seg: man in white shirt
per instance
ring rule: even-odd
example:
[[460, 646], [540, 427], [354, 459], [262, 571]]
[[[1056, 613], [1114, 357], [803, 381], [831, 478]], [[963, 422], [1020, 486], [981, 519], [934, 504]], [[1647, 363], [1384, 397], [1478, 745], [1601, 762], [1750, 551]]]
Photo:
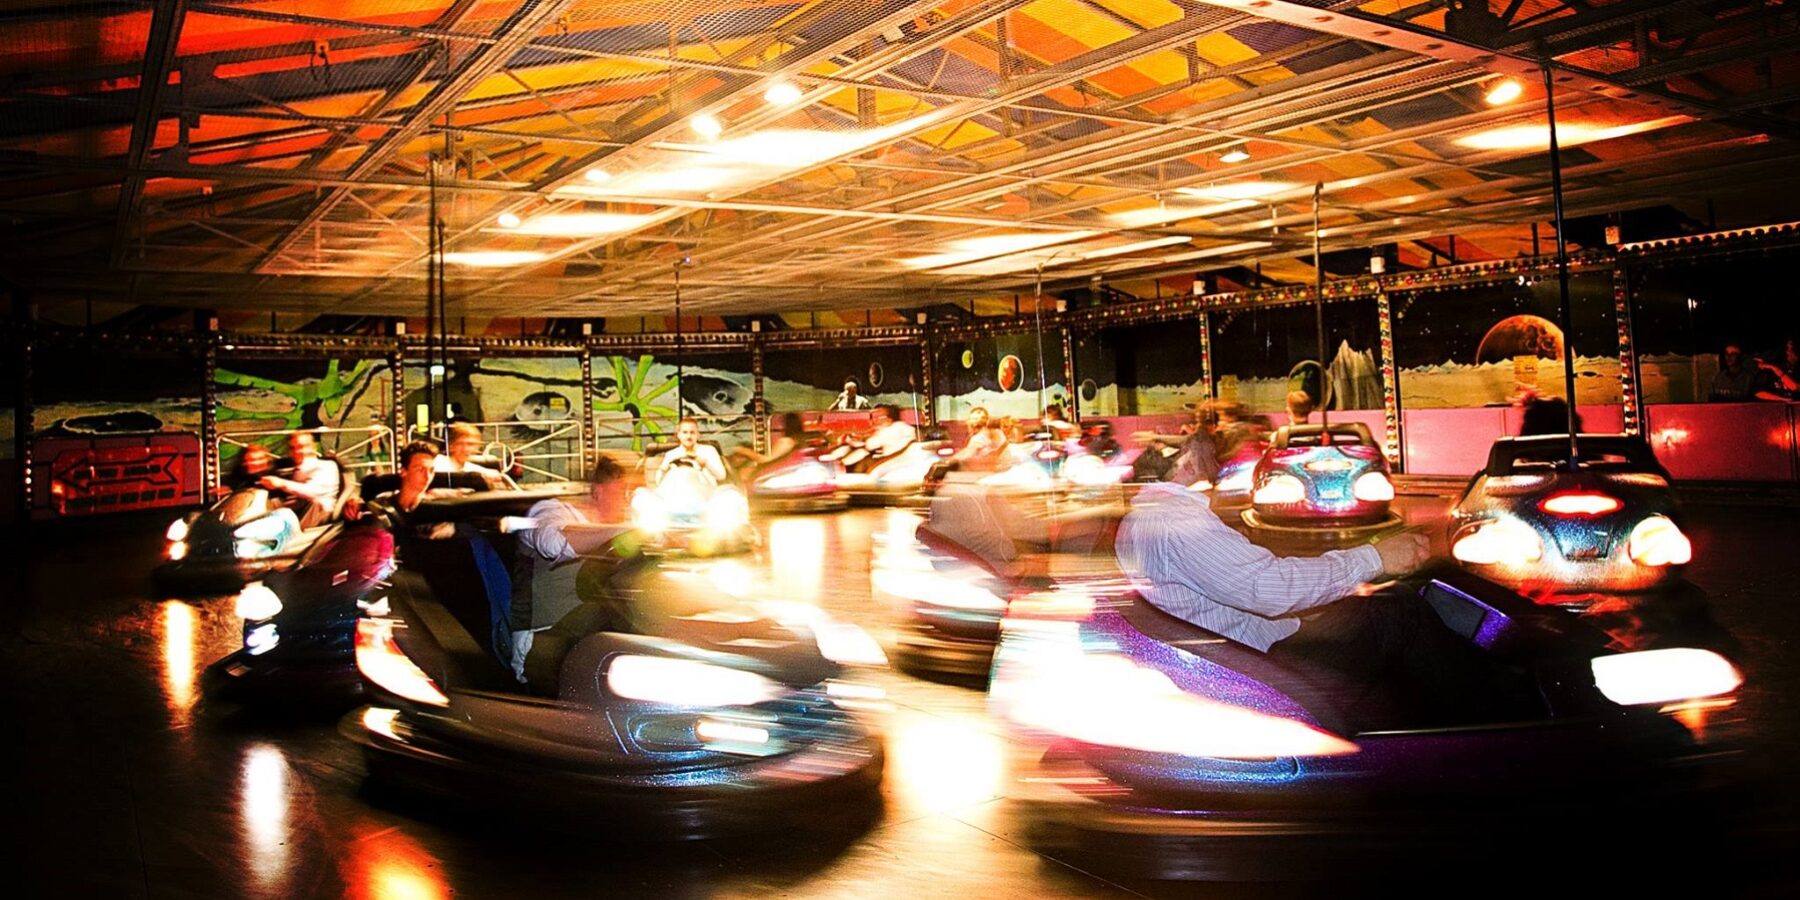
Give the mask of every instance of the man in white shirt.
[[898, 407], [890, 404], [875, 407], [870, 420], [873, 430], [866, 438], [858, 439], [852, 438], [822, 459], [841, 461], [844, 467], [864, 471], [867, 467], [899, 452], [917, 439], [917, 433], [914, 427], [900, 420]]
[[295, 513], [304, 529], [327, 521], [335, 509], [341, 487], [339, 470], [336, 463], [319, 457], [314, 436], [306, 432], [294, 432], [288, 439], [292, 466], [287, 476], [266, 475], [258, 482], [267, 489], [285, 494], [287, 506]]
[[[595, 606], [582, 622], [568, 625], [587, 634], [599, 630], [624, 630], [630, 622], [621, 598], [607, 586], [606, 579], [637, 553], [629, 537], [629, 483], [623, 470], [613, 459], [602, 455], [591, 472], [588, 496], [547, 499], [534, 504], [529, 511], [533, 527], [519, 532], [511, 604], [514, 675], [522, 682], [527, 680], [526, 663], [539, 634], [554, 627], [580, 607]], [[537, 681], [554, 681], [552, 673], [535, 671]], [[556, 661], [541, 659], [539, 670]]]
[[727, 475], [724, 465], [717, 450], [710, 445], [699, 443], [700, 429], [698, 421], [693, 418], [684, 418], [679, 421], [677, 432], [678, 446], [666, 453], [657, 469], [656, 480], [659, 484], [679, 460], [690, 460], [709, 475], [715, 484], [725, 482]]
[[871, 404], [868, 399], [859, 394], [857, 383], [853, 380], [845, 382], [843, 389], [828, 408], [829, 411], [855, 411], [869, 409]]
[[1211, 509], [1209, 497], [1172, 483], [1145, 485], [1120, 527], [1115, 550], [1119, 564], [1153, 606], [1275, 658], [1290, 656], [1333, 667], [1362, 682], [1387, 684], [1427, 714], [1452, 719], [1465, 716], [1501, 685], [1495, 668], [1471, 645], [1451, 633], [1423, 599], [1413, 590], [1365, 590], [1365, 585], [1383, 575], [1398, 576], [1418, 570], [1430, 556], [1425, 536], [1406, 532], [1355, 548], [1328, 551], [1317, 557], [1278, 557], [1225, 524]]
[[470, 473], [478, 475], [488, 483], [491, 488], [497, 488], [503, 485], [503, 480], [497, 471], [470, 461], [482, 448], [483, 442], [479, 427], [468, 423], [452, 423], [447, 428], [448, 443], [447, 452], [435, 458], [434, 471], [444, 473]]

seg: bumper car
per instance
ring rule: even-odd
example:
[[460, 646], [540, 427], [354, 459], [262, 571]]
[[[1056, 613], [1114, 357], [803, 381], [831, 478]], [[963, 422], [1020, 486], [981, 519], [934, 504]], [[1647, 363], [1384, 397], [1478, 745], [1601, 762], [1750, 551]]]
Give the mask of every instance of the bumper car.
[[1000, 634], [1000, 627], [1014, 583], [962, 550], [956, 543], [923, 526], [910, 546], [888, 547], [875, 560], [871, 572], [871, 595], [877, 604], [892, 609], [900, 622], [895, 641], [895, 663], [906, 669], [961, 677], [986, 679]]
[[340, 492], [324, 522], [312, 528], [302, 528], [299, 518], [268, 490], [252, 486], [233, 491], [206, 508], [174, 520], [165, 531], [164, 561], [152, 571], [153, 584], [160, 590], [185, 595], [235, 592], [254, 580], [294, 566], [312, 546], [336, 533], [342, 524], [342, 513], [353, 488], [340, 464]]
[[1028, 823], [1028, 840], [1042, 852], [1085, 870], [1138, 877], [1204, 880], [1284, 880], [1368, 875], [1467, 873], [1472, 861], [1541, 856], [1546, 840], [1577, 839], [1584, 854], [1607, 859], [1670, 852], [1701, 859], [1720, 835], [1711, 818], [1736, 808], [1743, 777], [1720, 712], [1731, 704], [1742, 678], [1726, 658], [1668, 636], [1654, 649], [1621, 648], [1571, 610], [1539, 605], [1466, 572], [1450, 569], [1411, 585], [1448, 628], [1536, 692], [1517, 692], [1505, 713], [1446, 724], [1418, 720], [1328, 669], [1262, 654], [1157, 610], [1122, 579], [1076, 583], [1012, 598], [995, 664], [990, 705], [1019, 736], [1045, 749], [1017, 795]]
[[955, 452], [942, 432], [933, 432], [870, 466], [866, 472], [843, 474], [837, 480], [838, 488], [850, 504], [865, 506], [924, 505], [930, 501], [925, 488], [933, 468]]
[[1648, 592], [1676, 586], [1693, 550], [1680, 524], [1684, 520], [1668, 476], [1644, 440], [1626, 435], [1578, 435], [1575, 469], [1570, 468], [1570, 441], [1567, 435], [1502, 438], [1492, 448], [1487, 466], [1473, 477], [1451, 512], [1450, 545], [1454, 559], [1470, 570], [1525, 594], [1573, 604], [1595, 595]]
[[757, 511], [773, 513], [804, 513], [833, 511], [845, 508], [847, 501], [838, 491], [838, 480], [843, 474], [842, 467], [835, 463], [822, 460], [818, 448], [800, 448], [765, 467], [752, 479], [749, 488], [749, 503]]
[[1252, 474], [1251, 508], [1242, 512], [1243, 521], [1252, 528], [1294, 535], [1359, 536], [1399, 524], [1400, 518], [1389, 509], [1395, 494], [1384, 455], [1367, 427], [1357, 422], [1328, 425], [1301, 425], [1278, 428]]
[[[441, 564], [447, 542], [426, 537], [431, 534], [453, 534], [465, 527], [519, 523], [535, 502], [568, 494], [572, 487], [563, 485], [525, 491], [475, 492], [429, 499], [411, 513], [399, 534], [370, 519], [351, 523], [315, 545], [294, 566], [246, 585], [235, 599], [234, 611], [243, 621], [243, 646], [207, 667], [201, 683], [208, 702], [243, 708], [340, 707], [361, 694], [363, 682], [354, 665], [355, 623], [366, 613], [378, 614], [387, 608], [388, 580], [402, 557], [412, 564], [477, 582], [503, 576], [493, 558], [481, 560], [485, 565], [456, 569], [457, 560]], [[511, 539], [503, 535], [494, 539], [506, 550]], [[381, 482], [373, 477], [366, 484], [376, 487]]]
[[[371, 785], [444, 800], [459, 810], [472, 803], [501, 812], [530, 812], [532, 820], [648, 837], [699, 838], [763, 827], [785, 814], [816, 818], [822, 809], [868, 809], [884, 762], [880, 740], [852, 709], [868, 702], [876, 690], [844, 679], [851, 666], [882, 664], [881, 650], [867, 634], [804, 604], [741, 601], [728, 597], [695, 566], [735, 566], [729, 561], [669, 561], [646, 569], [642, 578], [675, 590], [653, 613], [633, 617], [631, 629], [579, 629], [535, 642], [524, 664], [531, 683], [521, 685], [504, 659], [511, 642], [492, 637], [485, 626], [511, 589], [503, 580], [435, 577], [403, 566], [393, 577], [386, 614], [371, 612], [356, 625], [355, 662], [367, 681], [369, 705], [342, 718], [339, 729], [362, 748]], [[440, 543], [444, 553], [478, 559], [503, 537], [477, 528]]]
[[710, 556], [744, 552], [755, 546], [757, 535], [749, 520], [749, 504], [744, 494], [735, 486], [717, 484], [710, 475], [690, 460], [677, 460], [655, 486], [640, 487], [633, 492], [631, 500], [632, 524], [649, 539], [645, 550], [655, 553], [685, 553], [697, 556]]

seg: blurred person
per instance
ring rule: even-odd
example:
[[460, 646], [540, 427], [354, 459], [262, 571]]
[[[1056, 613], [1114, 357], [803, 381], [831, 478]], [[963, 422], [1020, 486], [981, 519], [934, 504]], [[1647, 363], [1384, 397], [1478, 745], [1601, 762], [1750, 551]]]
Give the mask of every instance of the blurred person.
[[233, 492], [258, 485], [263, 477], [272, 473], [275, 463], [274, 456], [267, 446], [259, 443], [253, 443], [245, 446], [233, 468], [224, 481], [224, 487]]
[[823, 458], [830, 460], [840, 460], [847, 468], [873, 465], [900, 452], [917, 439], [917, 431], [913, 426], [901, 420], [898, 406], [891, 404], [885, 404], [875, 407], [871, 418], [872, 432], [865, 438], [846, 437], [844, 445]]
[[1008, 446], [1008, 442], [997, 421], [990, 418], [985, 407], [971, 407], [964, 420], [969, 439], [951, 457], [934, 463], [925, 479], [928, 484], [941, 483], [951, 471], [991, 471], [999, 467]]
[[1083, 429], [1079, 444], [1086, 453], [1106, 460], [1119, 453], [1122, 447], [1115, 437], [1112, 423], [1105, 421], [1099, 421]]
[[482, 450], [484, 442], [479, 427], [466, 422], [453, 422], [447, 426], [447, 451], [435, 459], [435, 471], [449, 473], [471, 473], [479, 476], [493, 488], [504, 483], [498, 471], [470, 461]]
[[1782, 359], [1779, 363], [1773, 363], [1757, 358], [1755, 362], [1764, 375], [1765, 383], [1762, 389], [1755, 392], [1754, 396], [1758, 399], [1772, 401], [1800, 401], [1800, 353], [1797, 353], [1795, 339], [1790, 336], [1784, 343]]
[[[1194, 410], [1192, 420], [1182, 425], [1174, 436], [1152, 432], [1136, 432], [1133, 439], [1147, 448], [1133, 463], [1132, 481], [1138, 482], [1186, 480], [1184, 484], [1191, 485], [1201, 478], [1210, 481], [1216, 477], [1219, 466], [1215, 442], [1217, 423], [1216, 403], [1209, 399], [1188, 405]], [[1188, 464], [1177, 474], [1184, 461]]]
[[847, 380], [844, 384], [842, 390], [827, 409], [831, 411], [856, 411], [870, 409], [870, 401], [859, 394], [857, 382], [853, 380]]
[[770, 451], [766, 454], [757, 451], [752, 447], [744, 445], [733, 448], [729, 455], [758, 468], [783, 459], [805, 444], [807, 436], [803, 419], [798, 413], [790, 412], [781, 416], [779, 433], [770, 438]]
[[[1568, 435], [1570, 424], [1568, 405], [1562, 398], [1547, 397], [1528, 391], [1519, 404], [1522, 410], [1520, 436], [1548, 435]], [[1574, 418], [1574, 425], [1577, 435], [1584, 429], [1578, 412]]]
[[1065, 419], [1065, 411], [1060, 403], [1051, 403], [1045, 407], [1041, 420], [1044, 429], [1056, 440], [1067, 440], [1077, 438], [1080, 433], [1080, 428]]
[[1212, 511], [1208, 498], [1172, 485], [1148, 485], [1137, 495], [1119, 530], [1115, 551], [1118, 563], [1152, 606], [1274, 658], [1290, 657], [1327, 665], [1363, 682], [1395, 684], [1419, 710], [1452, 718], [1469, 713], [1491, 683], [1493, 672], [1476, 649], [1449, 631], [1424, 600], [1409, 588], [1367, 590], [1364, 586], [1382, 576], [1402, 576], [1419, 570], [1430, 556], [1425, 536], [1407, 532], [1354, 548], [1333, 550], [1316, 557], [1278, 557], [1227, 525]]
[[715, 484], [725, 482], [727, 475], [723, 462], [717, 450], [709, 444], [700, 444], [700, 426], [697, 418], [685, 417], [678, 422], [677, 437], [678, 443], [676, 447], [665, 453], [657, 469], [655, 481], [658, 485], [679, 460], [692, 460], [696, 465], [710, 476]]
[[284, 494], [283, 505], [292, 510], [304, 529], [326, 522], [334, 510], [342, 486], [338, 465], [319, 456], [314, 435], [307, 432], [295, 432], [288, 437], [291, 464], [286, 470], [286, 475], [268, 474], [257, 480], [264, 488]]
[[1285, 402], [1289, 425], [1303, 425], [1308, 423], [1311, 414], [1316, 407], [1311, 395], [1301, 389], [1288, 392]]
[[602, 455], [591, 469], [587, 495], [540, 500], [527, 512], [533, 527], [519, 532], [514, 569], [510, 619], [513, 640], [511, 658], [515, 678], [527, 681], [526, 664], [537, 634], [556, 626], [584, 604], [600, 604], [582, 619], [585, 632], [626, 629], [628, 623], [608, 582], [623, 563], [636, 557], [636, 543], [630, 540], [629, 483], [624, 468], [610, 456]]
[[1235, 403], [1216, 403], [1213, 408], [1217, 418], [1214, 435], [1217, 460], [1228, 461], [1235, 459], [1244, 448], [1258, 440], [1255, 424], [1249, 419], [1247, 411], [1242, 405]]
[[[436, 459], [441, 454], [435, 442], [415, 440], [404, 446], [398, 454], [399, 471], [397, 476], [376, 476], [385, 479], [396, 479], [393, 488], [377, 494], [366, 503], [354, 497], [346, 510], [346, 517], [354, 520], [371, 517], [397, 534], [413, 534], [420, 537], [437, 538], [447, 537], [453, 529], [449, 523], [437, 523], [442, 527], [426, 528], [423, 533], [411, 532], [409, 517], [418, 506], [435, 494], [430, 486], [437, 470]], [[457, 491], [438, 491], [439, 494], [454, 495]]]
[[1740, 402], [1754, 399], [1758, 393], [1766, 389], [1769, 374], [1758, 365], [1747, 365], [1742, 346], [1735, 342], [1724, 345], [1720, 357], [1720, 368], [1713, 380], [1709, 395], [1709, 402]]

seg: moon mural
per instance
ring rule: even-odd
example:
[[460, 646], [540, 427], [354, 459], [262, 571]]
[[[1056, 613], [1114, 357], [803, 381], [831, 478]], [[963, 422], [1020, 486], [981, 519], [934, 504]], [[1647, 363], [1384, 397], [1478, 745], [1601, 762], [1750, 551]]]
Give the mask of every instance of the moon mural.
[[868, 365], [867, 372], [867, 383], [872, 391], [882, 386], [885, 376], [885, 371], [880, 362], [872, 362]]
[[960, 361], [963, 368], [968, 369], [972, 368], [974, 364], [974, 354], [972, 349], [964, 349], [961, 354]]
[[1554, 322], [1536, 315], [1514, 315], [1500, 321], [1490, 328], [1481, 341], [1476, 356], [1477, 364], [1509, 361], [1516, 357], [1527, 356], [1549, 359], [1559, 359], [1563, 352], [1564, 333]]
[[1022, 382], [1024, 373], [1023, 364], [1017, 356], [1008, 354], [1000, 360], [997, 370], [997, 378], [1000, 388], [1004, 392], [1010, 392], [1018, 389]]

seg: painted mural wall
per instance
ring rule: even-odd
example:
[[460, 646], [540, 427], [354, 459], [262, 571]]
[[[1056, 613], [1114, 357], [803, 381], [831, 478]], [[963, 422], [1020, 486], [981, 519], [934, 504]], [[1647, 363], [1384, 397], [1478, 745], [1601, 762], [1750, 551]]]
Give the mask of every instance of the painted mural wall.
[[[1283, 412], [1289, 392], [1303, 389], [1318, 399], [1320, 392], [1317, 311], [1312, 303], [1286, 306], [1213, 311], [1209, 316], [1215, 395], [1223, 401], [1240, 403], [1254, 412], [1272, 414]], [[1376, 304], [1372, 298], [1327, 302], [1324, 307], [1325, 344], [1331, 388], [1329, 393], [1331, 409], [1379, 409], [1383, 406], [1380, 379], [1381, 352]]]
[[1725, 257], [1705, 257], [1657, 265], [1638, 264], [1628, 270], [1633, 303], [1632, 322], [1638, 357], [1641, 396], [1644, 403], [1678, 403], [1707, 402], [1719, 364], [1718, 353], [1726, 342], [1739, 342], [1748, 356], [1780, 364], [1786, 340], [1800, 335], [1800, 307], [1792, 302], [1792, 273], [1800, 261], [1800, 248], [1782, 251]]
[[[34, 355], [31, 387], [33, 402], [32, 428], [35, 435], [99, 436], [105, 434], [200, 430], [202, 367], [196, 357], [127, 355], [111, 358], [111, 365], [98, 366], [90, 353], [66, 349], [40, 348]], [[10, 433], [13, 419], [8, 415], [5, 427]]]
[[825, 410], [833, 403], [847, 381], [856, 381], [860, 394], [875, 404], [890, 403], [905, 409], [914, 409], [920, 401], [918, 386], [920, 355], [915, 346], [890, 346], [768, 351], [764, 355], [764, 393], [771, 415], [794, 411]]
[[[1033, 419], [1041, 414], [1040, 398], [1039, 336], [1025, 333], [994, 336], [970, 341], [946, 341], [935, 350], [933, 370], [937, 406], [935, 413], [940, 420], [963, 417], [974, 406], [984, 406], [991, 415]], [[1060, 334], [1052, 332], [1043, 335], [1042, 394], [1044, 403], [1067, 403], [1068, 394]]]
[[1098, 330], [1077, 336], [1076, 345], [1077, 396], [1082, 415], [1153, 415], [1185, 412], [1187, 405], [1202, 399], [1203, 375], [1197, 319], [1186, 319]]
[[[1564, 397], [1563, 330], [1557, 326], [1559, 291], [1555, 277], [1536, 281], [1482, 285], [1437, 291], [1394, 294], [1392, 300], [1400, 398], [1404, 408], [1462, 408], [1505, 405], [1526, 389], [1548, 396]], [[1618, 345], [1610, 272], [1576, 273], [1570, 279], [1577, 404], [1617, 404], [1620, 400]]]

